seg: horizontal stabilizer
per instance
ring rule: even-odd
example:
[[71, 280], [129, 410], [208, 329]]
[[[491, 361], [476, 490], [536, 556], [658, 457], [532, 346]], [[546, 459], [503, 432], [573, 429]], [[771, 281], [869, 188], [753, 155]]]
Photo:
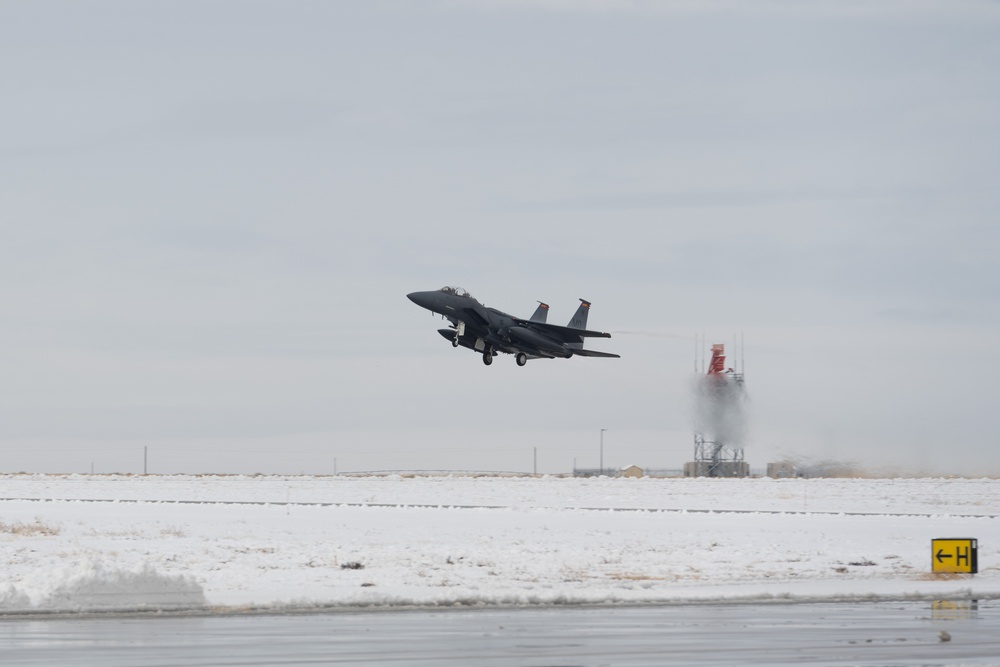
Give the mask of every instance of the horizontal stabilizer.
[[580, 348], [582, 349], [573, 349], [573, 355], [576, 356], [610, 358], [620, 358], [621, 355]]

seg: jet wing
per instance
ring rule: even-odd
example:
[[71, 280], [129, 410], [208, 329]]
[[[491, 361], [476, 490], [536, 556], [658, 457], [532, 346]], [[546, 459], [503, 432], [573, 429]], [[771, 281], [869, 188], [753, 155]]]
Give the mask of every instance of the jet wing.
[[611, 338], [610, 333], [574, 328], [539, 322], [534, 322], [517, 319], [518, 324], [563, 341], [564, 342], [578, 342], [577, 338], [584, 337], [590, 337]]
[[473, 307], [464, 307], [455, 310], [445, 316], [450, 319], [463, 321], [474, 326], [484, 327], [488, 327], [489, 323], [478, 310]]

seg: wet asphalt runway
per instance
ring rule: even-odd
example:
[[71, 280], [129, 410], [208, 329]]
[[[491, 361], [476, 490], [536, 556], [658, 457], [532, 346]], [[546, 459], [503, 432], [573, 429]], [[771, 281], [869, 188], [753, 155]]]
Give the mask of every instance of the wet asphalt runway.
[[24, 665], [90, 665], [110, 667], [277, 665], [535, 666], [664, 665], [1000, 665], [1000, 601], [916, 602], [710, 605], [518, 609], [374, 611], [276, 615], [76, 617], [0, 620], [0, 663], [5, 667]]

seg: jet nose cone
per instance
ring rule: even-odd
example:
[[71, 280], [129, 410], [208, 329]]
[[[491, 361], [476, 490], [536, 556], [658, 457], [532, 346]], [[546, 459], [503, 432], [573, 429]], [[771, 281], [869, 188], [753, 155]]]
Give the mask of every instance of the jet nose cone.
[[433, 302], [432, 295], [435, 293], [423, 291], [408, 293], [407, 298], [418, 306], [428, 309], [432, 309]]

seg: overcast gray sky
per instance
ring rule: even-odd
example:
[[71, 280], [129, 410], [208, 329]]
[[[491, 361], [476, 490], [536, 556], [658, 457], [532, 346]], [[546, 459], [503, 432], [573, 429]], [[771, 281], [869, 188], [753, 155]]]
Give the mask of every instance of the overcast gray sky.
[[[996, 355], [1000, 334], [1000, 189], [1000, 3], [987, 1], [761, 2], [704, 1], [328, 2], [173, 0], [144, 2], [2, 2], [0, 15], [0, 471], [141, 472], [147, 446], [151, 472], [330, 472], [377, 469], [532, 469], [535, 448], [541, 473], [597, 466], [602, 428], [605, 464], [679, 469], [692, 455], [691, 383], [697, 335], [728, 344], [743, 336], [750, 422], [747, 459], [756, 470], [785, 454], [943, 472], [1000, 474]], [[565, 323], [581, 297], [593, 302], [590, 327], [614, 333], [592, 345], [623, 358], [535, 361], [520, 369], [505, 355], [490, 367], [436, 335], [440, 322], [408, 301], [406, 292], [460, 284], [487, 305], [526, 317], [539, 299], [551, 304], [550, 322]]]

